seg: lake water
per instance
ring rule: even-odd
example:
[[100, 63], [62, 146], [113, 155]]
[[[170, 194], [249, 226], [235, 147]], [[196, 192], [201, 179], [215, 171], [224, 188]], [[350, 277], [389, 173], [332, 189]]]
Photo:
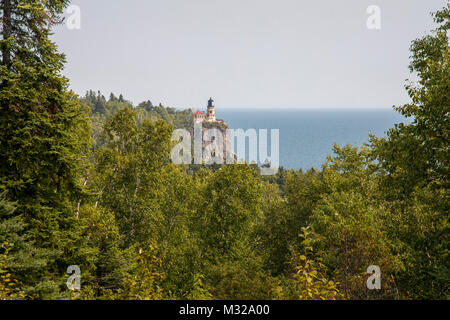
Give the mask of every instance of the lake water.
[[351, 144], [355, 146], [361, 146], [368, 141], [369, 133], [379, 136], [385, 136], [385, 132], [395, 124], [401, 122], [406, 122], [405, 118], [390, 108], [380, 109], [257, 109], [222, 109], [216, 108], [216, 118], [225, 120], [231, 129], [270, 129], [280, 129], [280, 165], [286, 168], [290, 168], [307, 170], [313, 167], [320, 168], [325, 161], [328, 154], [332, 154], [332, 149], [334, 142], [341, 146]]

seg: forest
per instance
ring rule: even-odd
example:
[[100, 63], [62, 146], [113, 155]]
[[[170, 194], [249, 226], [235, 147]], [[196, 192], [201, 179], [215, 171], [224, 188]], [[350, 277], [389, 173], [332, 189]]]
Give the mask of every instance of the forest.
[[[122, 96], [111, 93], [107, 100], [101, 92], [88, 91], [82, 98], [69, 89], [69, 80], [62, 75], [66, 58], [51, 40], [52, 28], [60, 21], [68, 0], [1, 0], [0, 133], [0, 300], [60, 299], [99, 300], [202, 300], [254, 299], [301, 300], [449, 299], [450, 276], [449, 267], [450, 51], [449, 47], [450, 3], [433, 14], [435, 28], [411, 44], [410, 72], [415, 81], [405, 84], [411, 103], [394, 108], [412, 121], [390, 128], [384, 137], [371, 136], [364, 148], [334, 145], [334, 154], [325, 159], [321, 168], [306, 171], [281, 168], [275, 176], [260, 176], [257, 166], [246, 164], [215, 166], [174, 165], [170, 160], [172, 130], [192, 127], [192, 110], [179, 110], [147, 101], [134, 105]], [[82, 288], [70, 290], [66, 284], [68, 266], [80, 266]], [[381, 289], [369, 290], [367, 267], [377, 265], [381, 272]]]

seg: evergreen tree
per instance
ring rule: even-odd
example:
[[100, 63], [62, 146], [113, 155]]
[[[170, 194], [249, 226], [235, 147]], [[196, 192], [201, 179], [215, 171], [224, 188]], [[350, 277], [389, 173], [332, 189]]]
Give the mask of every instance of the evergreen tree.
[[[5, 192], [0, 194], [0, 301], [2, 296], [9, 299], [25, 297], [26, 284], [33, 283], [33, 278], [40, 273], [42, 269], [46, 267], [46, 255], [49, 253], [44, 250], [36, 248], [29, 234], [25, 231], [26, 225], [21, 217], [13, 214], [16, 209], [16, 204], [8, 201]], [[14, 284], [12, 287], [10, 283]]]
[[[88, 108], [78, 102], [77, 96], [67, 90], [68, 82], [61, 74], [65, 59], [63, 55], [57, 52], [56, 46], [49, 38], [52, 26], [61, 21], [60, 16], [69, 1], [63, 0], [46, 1], [34, 0], [2, 0], [2, 38], [0, 45], [2, 52], [0, 71], [1, 87], [0, 96], [0, 184], [13, 201], [18, 201], [17, 212], [26, 224], [32, 240], [41, 248], [48, 249], [45, 266], [33, 279], [27, 278], [24, 285], [31, 288], [28, 293], [30, 296], [55, 298], [60, 296], [60, 289], [64, 287], [64, 274], [68, 265], [82, 264], [84, 259], [83, 240], [80, 236], [75, 211], [76, 204], [83, 195], [81, 174], [86, 165], [90, 143]], [[21, 277], [26, 278], [24, 272]]]

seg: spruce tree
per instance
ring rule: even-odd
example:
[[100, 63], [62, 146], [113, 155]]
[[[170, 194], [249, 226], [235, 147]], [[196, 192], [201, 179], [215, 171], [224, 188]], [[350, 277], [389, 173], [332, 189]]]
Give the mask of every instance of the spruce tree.
[[30, 238], [30, 234], [25, 231], [26, 225], [21, 216], [14, 215], [16, 208], [16, 204], [7, 200], [6, 196], [6, 192], [0, 193], [0, 301], [2, 298], [9, 299], [25, 298], [26, 287], [23, 285], [32, 281], [34, 276], [42, 271], [46, 266], [48, 251], [36, 248], [34, 244]]
[[65, 0], [44, 1], [40, 0], [0, 0], [2, 11], [2, 26], [0, 78], [0, 174], [0, 188], [7, 191], [11, 200], [18, 202], [16, 212], [27, 225], [27, 231], [38, 248], [46, 250], [47, 254], [41, 270], [30, 279], [24, 273], [20, 275], [27, 282], [23, 285], [31, 289], [26, 293], [31, 297], [44, 298], [54, 298], [61, 297], [60, 290], [64, 289], [65, 271], [68, 265], [82, 264], [88, 252], [83, 249], [76, 212], [76, 204], [83, 195], [81, 174], [86, 166], [90, 140], [88, 108], [80, 104], [74, 93], [68, 90], [68, 81], [60, 74], [66, 58], [58, 52], [56, 46], [49, 38], [52, 26], [62, 21], [60, 17], [69, 1]]

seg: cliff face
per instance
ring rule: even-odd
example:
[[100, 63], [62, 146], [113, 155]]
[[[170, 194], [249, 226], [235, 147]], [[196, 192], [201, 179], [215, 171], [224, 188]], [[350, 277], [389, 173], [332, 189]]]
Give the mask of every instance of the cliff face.
[[[214, 122], [204, 122], [195, 124], [195, 126], [199, 128], [201, 127], [202, 137], [203, 162], [206, 164], [230, 164], [236, 162], [236, 157], [231, 148], [231, 142], [227, 130], [229, 129], [227, 124], [222, 119]], [[192, 137], [195, 137], [194, 133], [195, 129], [193, 129]]]

